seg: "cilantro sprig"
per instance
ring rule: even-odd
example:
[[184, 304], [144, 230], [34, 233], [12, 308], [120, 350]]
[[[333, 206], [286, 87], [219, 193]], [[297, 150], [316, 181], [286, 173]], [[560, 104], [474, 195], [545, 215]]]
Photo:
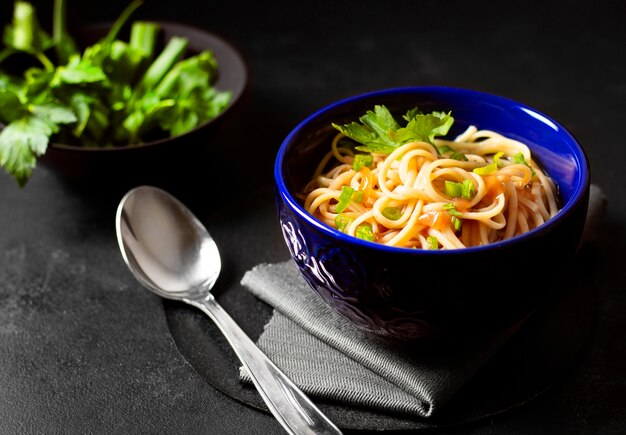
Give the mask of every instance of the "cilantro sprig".
[[331, 124], [338, 130], [361, 145], [354, 147], [360, 151], [374, 153], [389, 154], [398, 147], [412, 141], [423, 141], [433, 144], [435, 136], [445, 136], [455, 121], [450, 112], [446, 113], [435, 111], [425, 114], [416, 107], [409, 110], [403, 115], [406, 125], [402, 126], [384, 105], [376, 105], [373, 110], [369, 110], [359, 118], [359, 122], [354, 121], [348, 124]]
[[[230, 102], [231, 92], [214, 89], [218, 65], [212, 51], [208, 50], [187, 56], [188, 39], [173, 35], [161, 50], [157, 50], [160, 28], [155, 22], [136, 21], [131, 24], [129, 41], [119, 39], [118, 34], [142, 0], [133, 0], [123, 11], [104, 37], [81, 51], [65, 27], [65, 0], [54, 0], [52, 35], [48, 35], [39, 24], [34, 6], [25, 0], [15, 0], [12, 22], [4, 28], [3, 48], [0, 52], [0, 165], [22, 187], [29, 181], [38, 158], [45, 153], [51, 140], [82, 147], [111, 147], [136, 144], [157, 138], [180, 135], [219, 115]], [[16, 71], [24, 60], [28, 60], [26, 66]], [[11, 62], [16, 57], [20, 62]]]

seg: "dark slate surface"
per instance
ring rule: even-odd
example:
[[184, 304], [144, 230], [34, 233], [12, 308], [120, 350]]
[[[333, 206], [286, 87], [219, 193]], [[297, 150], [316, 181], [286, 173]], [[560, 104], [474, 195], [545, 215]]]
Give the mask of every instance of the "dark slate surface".
[[[592, 262], [587, 272], [598, 296], [597, 323], [590, 346], [577, 364], [554, 386], [518, 409], [468, 425], [433, 432], [485, 434], [504, 433], [621, 433], [626, 425], [626, 341], [625, 198], [626, 172], [622, 168], [626, 90], [626, 28], [623, 24], [626, 8], [620, 1], [523, 2], [505, 7], [498, 2], [345, 1], [335, 2], [297, 1], [280, 6], [274, 2], [201, 2], [183, 0], [165, 3], [147, 0], [135, 17], [181, 21], [207, 28], [233, 41], [248, 59], [252, 77], [250, 100], [239, 121], [215, 140], [215, 157], [207, 159], [206, 170], [176, 181], [164, 179], [163, 186], [178, 194], [207, 224], [223, 211], [224, 203], [261, 187], [258, 201], [270, 201], [273, 156], [282, 139], [297, 122], [326, 103], [360, 92], [392, 86], [440, 84], [468, 87], [514, 98], [543, 111], [563, 123], [583, 144], [591, 161], [593, 181], [604, 189], [609, 201], [607, 217], [592, 242]], [[0, 177], [0, 433], [183, 433], [252, 434], [283, 433], [271, 415], [243, 404], [216, 389], [188, 363], [171, 334], [163, 302], [135, 283], [119, 255], [114, 229], [115, 209], [126, 185], [96, 191], [69, 185], [44, 167], [37, 168], [31, 182], [22, 190], [3, 172]], [[238, 222], [258, 222], [259, 235], [248, 243], [240, 243], [235, 233], [223, 232], [218, 241], [224, 248], [223, 289], [238, 281], [243, 270], [257, 262], [288, 258], [273, 220], [263, 213], [238, 214], [235, 207], [229, 227], [235, 232]], [[112, 0], [101, 6], [69, 0], [71, 22], [112, 20], [127, 2]], [[215, 193], [210, 170], [218, 158], [239, 177], [228, 196]], [[232, 305], [234, 298], [225, 292], [218, 294], [235, 319], [246, 325], [254, 325], [253, 309]], [[7, 22], [12, 2], [1, 2], [0, 21]], [[50, 1], [35, 2], [46, 24]]]

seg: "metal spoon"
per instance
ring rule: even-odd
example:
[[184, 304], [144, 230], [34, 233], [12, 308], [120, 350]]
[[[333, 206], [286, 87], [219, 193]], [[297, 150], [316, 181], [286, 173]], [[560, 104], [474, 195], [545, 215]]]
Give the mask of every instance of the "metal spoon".
[[146, 287], [162, 297], [185, 302], [202, 310], [216, 323], [249, 373], [257, 389], [270, 410], [289, 434], [342, 434], [339, 430], [281, 370], [268, 359], [218, 303], [210, 292], [218, 277], [221, 267], [220, 255], [214, 240], [199, 220], [179, 201], [164, 190], [150, 186], [140, 186], [130, 190], [121, 200], [116, 213], [116, 227], [118, 243], [124, 260], [135, 277]]

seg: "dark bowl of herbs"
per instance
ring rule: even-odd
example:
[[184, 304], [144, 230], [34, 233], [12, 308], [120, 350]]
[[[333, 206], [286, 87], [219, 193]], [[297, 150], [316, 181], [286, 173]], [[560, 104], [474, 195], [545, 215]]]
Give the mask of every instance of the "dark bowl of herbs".
[[68, 31], [65, 22], [65, 1], [55, 0], [52, 33], [46, 33], [39, 24], [34, 7], [26, 1], [15, 1], [13, 21], [5, 27], [4, 47], [0, 54], [0, 167], [14, 178], [20, 187], [26, 186], [39, 162], [68, 180], [100, 185], [117, 182], [141, 183], [176, 177], [206, 169], [212, 141], [238, 112], [247, 90], [248, 72], [244, 59], [233, 45], [218, 35], [186, 24], [163, 21], [131, 20], [132, 13], [141, 4], [140, 0], [131, 2], [114, 23], [91, 24]]

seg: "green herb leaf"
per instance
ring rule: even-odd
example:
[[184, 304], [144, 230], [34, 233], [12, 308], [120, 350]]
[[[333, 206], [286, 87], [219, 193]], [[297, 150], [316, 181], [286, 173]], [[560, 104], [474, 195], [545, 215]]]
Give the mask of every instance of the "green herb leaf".
[[4, 167], [5, 171], [13, 176], [20, 187], [23, 187], [31, 176], [32, 170], [36, 165], [36, 157], [46, 149], [49, 137], [52, 133], [48, 125], [33, 117], [25, 117], [8, 124], [0, 133], [0, 164]]
[[397, 146], [395, 140], [391, 137], [391, 133], [400, 129], [400, 126], [385, 106], [381, 105], [376, 105], [373, 111], [367, 111], [364, 115], [360, 117], [360, 121], [376, 134], [377, 138], [377, 141], [386, 146]]
[[440, 112], [433, 112], [429, 114], [423, 114], [416, 108], [411, 109], [403, 116], [408, 123], [404, 128], [397, 122], [387, 108], [383, 105], [376, 105], [373, 111], [369, 110], [359, 118], [360, 124], [356, 122], [342, 125], [332, 124], [335, 128], [360, 144], [356, 149], [362, 151], [389, 154], [396, 148], [411, 141], [425, 141], [432, 144], [435, 136], [446, 135], [454, 121], [451, 115]]
[[58, 87], [64, 84], [83, 84], [99, 82], [107, 79], [107, 76], [102, 69], [102, 68], [96, 65], [88, 59], [83, 59], [78, 55], [73, 55], [70, 59], [67, 65], [57, 67], [49, 86]]
[[[374, 142], [377, 138], [376, 134], [363, 125], [356, 122], [351, 122], [353, 123], [342, 125], [332, 123], [332, 126], [350, 138], [361, 144], [372, 144], [372, 147], [375, 147], [375, 142]], [[357, 147], [357, 149], [363, 148], [365, 147]]]
[[[0, 71], [0, 123], [4, 124], [0, 147], [0, 165], [23, 185], [30, 176], [37, 157], [45, 151], [52, 135], [66, 143], [79, 146], [104, 146], [139, 143], [148, 137], [175, 136], [185, 133], [218, 116], [231, 103], [232, 91], [217, 91], [214, 85], [219, 68], [213, 52], [207, 50], [185, 59], [189, 42], [186, 37], [174, 34], [159, 53], [157, 47], [160, 26], [156, 23], [137, 21], [132, 24], [129, 41], [122, 41], [118, 36], [134, 10], [142, 4], [142, 0], [132, 0], [102, 39], [79, 52], [74, 41], [66, 28], [66, 0], [54, 0], [52, 39], [39, 26], [34, 8], [28, 1], [16, 0], [14, 7], [13, 21], [4, 28], [4, 47], [0, 52], [0, 62], [6, 62], [17, 52], [29, 53], [45, 67], [31, 67], [23, 71], [23, 76], [10, 76]], [[47, 51], [52, 48], [56, 50], [55, 65], [47, 56]]]
[[448, 113], [438, 112], [434, 111], [429, 114], [423, 114], [416, 109], [411, 111], [407, 112], [406, 118], [408, 122], [407, 126], [398, 130], [395, 134], [396, 141], [402, 144], [412, 141], [424, 141], [434, 145], [434, 136], [446, 136], [454, 121], [453, 117]]
[[53, 132], [58, 132], [58, 124], [69, 124], [75, 122], [77, 119], [75, 115], [71, 109], [63, 105], [55, 103], [48, 103], [46, 104], [30, 106], [31, 113], [36, 117], [48, 123], [53, 130]]
[[50, 137], [59, 130], [58, 124], [76, 121], [73, 114], [58, 106], [50, 105], [31, 108], [32, 112], [8, 124], [0, 133], [0, 166], [4, 167], [5, 171], [15, 178], [19, 186], [23, 187], [30, 178], [33, 169], [36, 165], [36, 158], [46, 152]]
[[17, 94], [9, 89], [1, 89], [0, 85], [0, 121], [6, 124], [23, 116], [27, 111], [21, 102]]

